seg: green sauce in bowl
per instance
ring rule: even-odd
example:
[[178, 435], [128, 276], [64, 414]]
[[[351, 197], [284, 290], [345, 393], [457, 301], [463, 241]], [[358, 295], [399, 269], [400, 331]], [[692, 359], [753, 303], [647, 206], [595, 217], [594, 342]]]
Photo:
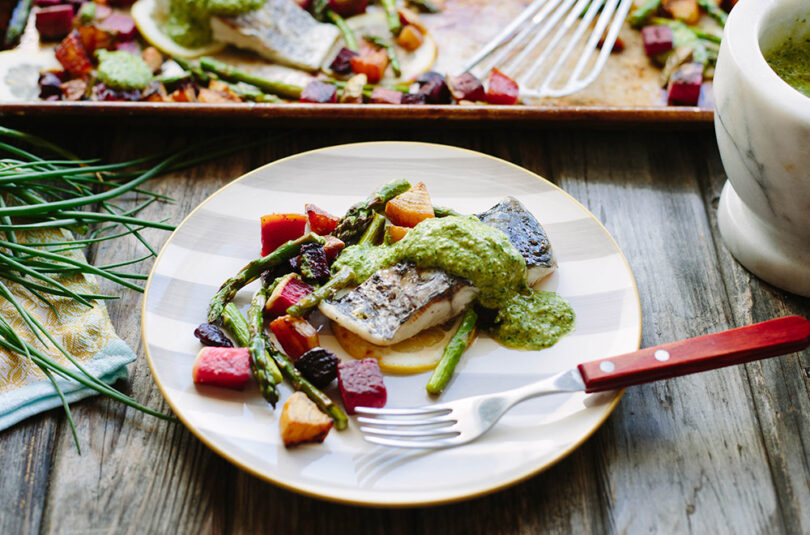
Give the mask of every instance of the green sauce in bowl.
[[766, 54], [765, 58], [770, 66], [783, 80], [806, 96], [810, 98], [810, 36], [802, 41], [797, 41], [789, 39]]

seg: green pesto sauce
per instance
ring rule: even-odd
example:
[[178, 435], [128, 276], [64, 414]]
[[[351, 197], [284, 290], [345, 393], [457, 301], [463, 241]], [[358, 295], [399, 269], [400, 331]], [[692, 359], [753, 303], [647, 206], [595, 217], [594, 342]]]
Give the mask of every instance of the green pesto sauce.
[[211, 16], [235, 16], [258, 9], [264, 4], [265, 0], [169, 0], [169, 15], [163, 27], [165, 33], [180, 45], [191, 48], [199, 47], [210, 43], [212, 38], [210, 23]]
[[575, 314], [568, 302], [554, 292], [542, 291], [531, 291], [530, 293], [514, 294], [504, 306], [499, 309], [491, 333], [501, 344], [510, 347], [537, 350], [552, 346], [564, 335], [571, 331], [574, 325]]
[[121, 90], [144, 89], [153, 78], [153, 72], [142, 58], [126, 51], [110, 51], [101, 49], [96, 52], [99, 60], [97, 71], [97, 78], [111, 88]]
[[771, 67], [783, 80], [806, 96], [810, 97], [810, 37], [801, 42], [796, 42], [789, 40], [770, 52], [764, 57]]
[[391, 245], [346, 247], [333, 266], [334, 272], [348, 266], [355, 272], [358, 282], [363, 282], [378, 270], [404, 260], [412, 261], [422, 268], [434, 267], [471, 281], [480, 291], [477, 299], [482, 306], [499, 310], [493, 336], [504, 345], [529, 349], [548, 347], [573, 328], [574, 314], [567, 302], [553, 292], [535, 292], [528, 287], [525, 261], [503, 232], [482, 223], [474, 217], [449, 216], [427, 219], [409, 231], [403, 239]]

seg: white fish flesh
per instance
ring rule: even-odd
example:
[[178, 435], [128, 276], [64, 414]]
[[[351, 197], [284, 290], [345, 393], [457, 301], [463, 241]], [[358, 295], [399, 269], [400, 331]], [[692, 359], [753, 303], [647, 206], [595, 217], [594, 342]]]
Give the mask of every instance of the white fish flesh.
[[526, 261], [527, 269], [528, 284], [532, 286], [556, 270], [557, 264], [546, 233], [543, 228], [533, 215], [514, 197], [506, 197], [505, 199], [485, 212], [477, 215], [478, 219], [490, 226], [502, 231]]
[[458, 315], [477, 295], [480, 290], [467, 280], [450, 275], [441, 270], [417, 268], [412, 262], [401, 262], [391, 267], [379, 270], [367, 280], [344, 295], [335, 299], [321, 302], [319, 309], [326, 316], [370, 343], [385, 346], [391, 345], [411, 337], [425, 329], [442, 323]]
[[306, 11], [302, 9], [292, 0], [267, 0], [260, 9], [232, 17], [212, 16], [211, 23], [214, 39], [230, 44], [239, 48], [251, 50], [274, 62], [310, 71], [317, 71], [323, 65], [340, 35], [336, 25], [318, 22]]

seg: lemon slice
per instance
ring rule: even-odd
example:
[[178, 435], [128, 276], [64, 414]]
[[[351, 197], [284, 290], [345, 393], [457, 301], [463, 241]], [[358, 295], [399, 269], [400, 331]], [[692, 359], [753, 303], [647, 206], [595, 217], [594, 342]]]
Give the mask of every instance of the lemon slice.
[[[430, 35], [425, 34], [423, 44], [414, 51], [410, 52], [394, 44], [401, 66], [402, 75], [396, 78], [389, 66], [382, 80], [383, 83], [395, 83], [403, 81], [411, 81], [419, 75], [430, 70], [436, 60], [438, 53], [438, 48], [436, 43]], [[356, 34], [358, 39], [365, 34], [370, 34], [387, 37], [390, 35], [384, 12], [370, 8], [366, 13], [346, 19], [346, 23]]]
[[142, 37], [150, 44], [165, 54], [188, 59], [214, 54], [224, 49], [227, 44], [219, 42], [212, 42], [211, 44], [196, 48], [189, 48], [178, 44], [163, 32], [156, 17], [156, 0], [139, 0], [131, 6], [130, 13]]
[[382, 372], [404, 374], [419, 373], [433, 369], [441, 359], [445, 347], [456, 331], [460, 318], [444, 324], [427, 329], [408, 339], [390, 346], [381, 346], [369, 343], [350, 331], [342, 327], [335, 322], [331, 322], [332, 331], [343, 349], [351, 356], [358, 359], [367, 358], [374, 358], [378, 360]]

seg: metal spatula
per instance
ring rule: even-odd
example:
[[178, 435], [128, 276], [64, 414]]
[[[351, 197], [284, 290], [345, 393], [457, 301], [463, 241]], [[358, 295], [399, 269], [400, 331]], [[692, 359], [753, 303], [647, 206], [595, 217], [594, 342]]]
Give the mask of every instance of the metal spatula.
[[415, 408], [380, 408], [356, 407], [365, 441], [377, 444], [405, 448], [444, 448], [460, 445], [474, 440], [491, 428], [506, 411], [519, 402], [542, 395], [575, 391], [600, 392], [767, 358], [801, 350], [810, 345], [810, 322], [798, 316], [789, 316], [752, 325], [644, 349], [622, 355], [584, 363], [574, 368], [528, 385], [507, 391], [465, 398], [450, 402]]
[[[534, 0], [519, 16], [477, 53], [464, 68], [463, 72], [471, 71], [480, 64], [498, 68], [519, 83], [521, 97], [559, 97], [571, 94], [584, 88], [594, 81], [602, 70], [615, 43], [622, 25], [632, 4], [632, 0]], [[594, 61], [593, 57], [601, 40], [601, 47]], [[580, 56], [572, 56], [575, 51]]]

